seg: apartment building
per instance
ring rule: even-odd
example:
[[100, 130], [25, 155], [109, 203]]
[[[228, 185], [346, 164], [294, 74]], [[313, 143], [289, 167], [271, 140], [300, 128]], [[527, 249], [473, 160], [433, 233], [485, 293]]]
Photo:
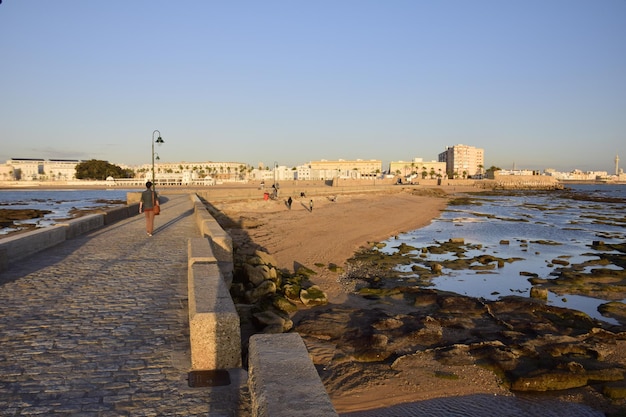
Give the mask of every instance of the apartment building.
[[435, 178], [442, 178], [446, 176], [446, 162], [432, 161], [426, 162], [421, 158], [415, 158], [411, 161], [391, 161], [389, 167], [389, 174], [394, 175], [400, 175], [406, 178], [416, 179]]
[[450, 146], [443, 152], [438, 155], [438, 162], [446, 162], [446, 171], [449, 178], [465, 178], [484, 175], [484, 150], [476, 147], [459, 144], [458, 145]]
[[349, 178], [376, 177], [382, 174], [382, 160], [364, 160], [360, 159], [354, 160], [346, 160], [340, 159], [338, 160], [326, 160], [312, 161], [308, 164], [311, 170], [311, 179], [331, 179], [336, 177], [341, 178]]

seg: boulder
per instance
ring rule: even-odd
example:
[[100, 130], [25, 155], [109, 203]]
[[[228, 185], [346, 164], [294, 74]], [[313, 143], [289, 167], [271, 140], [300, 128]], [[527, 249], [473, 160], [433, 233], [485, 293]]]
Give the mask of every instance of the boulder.
[[275, 258], [271, 255], [266, 252], [258, 250], [254, 252], [254, 256], [259, 259], [260, 263], [266, 265], [277, 266], [278, 264]]
[[264, 281], [258, 286], [246, 292], [246, 297], [249, 302], [255, 302], [259, 300], [259, 299], [263, 297], [271, 294], [275, 294], [277, 289], [276, 284], [270, 280]]
[[531, 287], [530, 292], [530, 296], [531, 298], [547, 300], [548, 298], [548, 291], [546, 288], [536, 287]]
[[[270, 332], [275, 333], [280, 333], [288, 331], [293, 327], [293, 322], [288, 318], [283, 317], [270, 310], [259, 312], [253, 314], [253, 318], [255, 322], [259, 327], [264, 328], [269, 328]], [[279, 329], [279, 331], [275, 331]]]
[[286, 284], [282, 287], [284, 296], [289, 300], [294, 301], [300, 301], [300, 298], [301, 286], [297, 284], [293, 283], [288, 283], [290, 284]]
[[537, 375], [520, 377], [512, 382], [511, 389], [515, 391], [546, 391], [561, 390], [582, 387], [588, 384], [588, 377], [584, 372], [576, 373], [557, 371], [548, 371]]
[[244, 264], [244, 269], [250, 283], [256, 287], [260, 285], [264, 281], [269, 280], [271, 275], [270, 268], [266, 265], [250, 265], [252, 264]]
[[277, 295], [277, 296], [273, 298], [273, 306], [279, 310], [288, 313], [292, 313], [298, 310], [298, 307], [289, 300], [287, 298]]
[[300, 292], [300, 299], [304, 305], [309, 307], [314, 306], [324, 305], [328, 303], [327, 294], [321, 290], [318, 286], [315, 285], [307, 289], [302, 289]]
[[607, 397], [613, 400], [618, 400], [626, 398], [626, 384], [622, 382], [623, 383], [613, 383], [605, 385], [603, 389], [603, 394]]

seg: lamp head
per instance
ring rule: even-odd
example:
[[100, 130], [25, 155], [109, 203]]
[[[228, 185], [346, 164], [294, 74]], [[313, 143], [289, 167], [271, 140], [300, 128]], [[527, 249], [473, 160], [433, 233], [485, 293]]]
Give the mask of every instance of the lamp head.
[[163, 139], [159, 136], [156, 140], [155, 143], [160, 144], [164, 143]]

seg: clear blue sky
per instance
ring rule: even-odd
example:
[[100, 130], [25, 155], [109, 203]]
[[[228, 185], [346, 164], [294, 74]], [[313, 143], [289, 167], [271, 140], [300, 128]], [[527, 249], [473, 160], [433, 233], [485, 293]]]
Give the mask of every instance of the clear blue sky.
[[385, 165], [391, 160], [433, 159], [448, 146], [462, 144], [485, 148], [486, 167], [545, 169], [615, 170], [613, 160], [618, 153], [626, 167], [626, 0], [357, 0], [273, 1], [5, 0], [0, 5], [0, 164], [10, 157], [100, 159], [120, 164], [150, 163], [152, 132], [158, 129], [166, 143], [156, 150], [163, 162], [230, 161], [290, 165], [321, 159], [381, 159]]

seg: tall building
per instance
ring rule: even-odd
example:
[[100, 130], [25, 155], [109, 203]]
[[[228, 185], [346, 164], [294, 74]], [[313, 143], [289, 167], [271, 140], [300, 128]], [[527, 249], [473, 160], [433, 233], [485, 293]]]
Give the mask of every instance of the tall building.
[[479, 176], [484, 173], [484, 151], [483, 149], [461, 144], [450, 146], [443, 152], [438, 155], [438, 161], [446, 163], [446, 171], [449, 178], [465, 178]]
[[346, 160], [340, 159], [338, 160], [327, 160], [311, 161], [309, 164], [311, 170], [318, 172], [315, 179], [331, 179], [335, 177], [342, 178], [355, 178], [370, 177], [374, 178], [378, 176], [382, 173], [382, 160], [364, 160], [360, 159], [354, 160]]
[[447, 175], [445, 162], [431, 161], [426, 162], [421, 158], [414, 158], [411, 162], [401, 161], [391, 161], [389, 165], [389, 173], [392, 175], [400, 175], [406, 177], [427, 179], [425, 178], [441, 178]]

